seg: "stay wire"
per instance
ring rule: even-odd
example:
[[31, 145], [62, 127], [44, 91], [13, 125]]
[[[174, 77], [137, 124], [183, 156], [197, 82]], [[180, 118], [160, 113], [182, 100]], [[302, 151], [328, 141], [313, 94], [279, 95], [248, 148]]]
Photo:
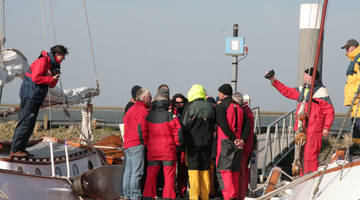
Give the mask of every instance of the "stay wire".
[[49, 0], [49, 4], [51, 16], [52, 24], [52, 28], [55, 44], [55, 45], [57, 44], [57, 40], [55, 26], [55, 20], [53, 6], [52, 0]]
[[88, 33], [90, 46], [93, 65], [96, 82], [96, 86], [99, 93], [100, 88], [99, 84], [99, 80], [96, 67], [95, 57], [93, 43], [92, 37], [91, 35], [89, 22], [88, 17], [88, 13], [85, 0], [82, 0], [85, 14], [86, 21]]

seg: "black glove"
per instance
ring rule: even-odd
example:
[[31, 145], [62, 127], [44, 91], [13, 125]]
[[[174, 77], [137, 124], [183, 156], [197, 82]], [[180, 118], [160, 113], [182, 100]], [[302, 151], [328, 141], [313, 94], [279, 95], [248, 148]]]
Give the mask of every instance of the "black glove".
[[273, 77], [275, 75], [275, 71], [273, 69], [271, 70], [270, 71], [266, 73], [264, 77], [266, 78], [264, 79], [269, 79]]

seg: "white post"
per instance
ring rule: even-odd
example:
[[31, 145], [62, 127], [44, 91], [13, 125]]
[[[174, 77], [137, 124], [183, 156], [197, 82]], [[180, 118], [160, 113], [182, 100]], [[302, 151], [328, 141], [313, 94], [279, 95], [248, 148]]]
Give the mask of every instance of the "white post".
[[[317, 46], [319, 33], [320, 33], [320, 29], [322, 12], [322, 5], [315, 3], [306, 3], [301, 5], [300, 9], [299, 32], [299, 37], [298, 60], [298, 76], [297, 85], [303, 85], [303, 76], [304, 70], [310, 67], [314, 67], [314, 64]], [[318, 69], [320, 73], [319, 75], [321, 79], [322, 71], [322, 48], [321, 46]]]
[[[81, 112], [82, 114], [82, 123], [81, 128], [82, 134], [81, 132], [80, 138], [84, 140], [92, 143], [93, 141], [92, 129], [91, 125], [93, 109], [92, 104], [89, 104], [88, 103], [86, 111], [84, 108]], [[84, 142], [82, 142], [80, 143], [86, 144], [88, 144]]]
[[66, 161], [67, 173], [67, 177], [70, 178], [70, 167], [69, 162], [68, 147], [67, 149], [68, 145], [66, 139], [65, 141], [65, 151]]
[[55, 171], [54, 158], [53, 143], [54, 142], [50, 141], [50, 149], [51, 159], [51, 163], [52, 175], [54, 178], [55, 174]]

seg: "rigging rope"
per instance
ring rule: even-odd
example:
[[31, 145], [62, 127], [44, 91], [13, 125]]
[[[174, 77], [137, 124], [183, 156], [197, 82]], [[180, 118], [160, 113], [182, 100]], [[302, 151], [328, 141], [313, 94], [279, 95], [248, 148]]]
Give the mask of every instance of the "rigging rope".
[[96, 67], [95, 57], [93, 43], [91, 35], [89, 22], [88, 18], [88, 14], [85, 0], [83, 0], [83, 4], [85, 15], [87, 26], [88, 33], [89, 39], [91, 50], [92, 59], [93, 65], [95, 76], [96, 82], [96, 86], [99, 93], [100, 88], [99, 84], [99, 80]]
[[52, 25], [54, 40], [55, 44], [57, 44], [57, 40], [55, 26], [55, 22], [54, 22], [55, 20], [53, 7], [52, 0], [49, 0], [50, 6], [49, 4], [51, 16], [52, 21]]
[[[359, 84], [354, 96], [351, 103], [347, 113], [346, 114], [339, 131], [338, 133], [335, 141], [334, 144], [338, 143], [343, 131], [347, 120], [352, 111], [352, 108], [355, 103], [355, 102], [358, 97], [360, 93], [360, 84]], [[313, 192], [313, 199], [317, 193], [319, 189], [319, 187], [321, 183], [326, 170], [327, 170], [330, 160], [329, 158], [326, 164], [321, 173], [321, 175], [317, 184]], [[335, 150], [335, 146], [331, 146], [333, 147], [328, 151], [326, 155], [328, 155]]]

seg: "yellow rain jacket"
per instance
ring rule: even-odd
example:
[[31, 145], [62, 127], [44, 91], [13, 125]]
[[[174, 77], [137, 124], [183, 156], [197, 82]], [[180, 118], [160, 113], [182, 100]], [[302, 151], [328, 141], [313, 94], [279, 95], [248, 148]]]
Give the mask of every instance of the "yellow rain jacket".
[[[344, 94], [344, 106], [350, 106], [351, 103], [358, 86], [360, 83], [360, 71], [359, 67], [360, 57], [355, 64], [354, 69], [353, 69], [355, 73], [351, 75], [347, 75], [347, 81], [345, 85]], [[357, 48], [348, 54], [347, 55], [348, 59], [349, 58], [352, 62], [359, 53], [360, 55], [360, 46], [357, 47]], [[356, 113], [356, 111], [357, 105], [359, 101], [359, 97], [358, 97], [354, 104], [351, 117], [352, 116], [353, 118], [355, 115], [355, 113], [357, 118], [358, 117], [360, 117], [360, 109], [357, 114]]]

